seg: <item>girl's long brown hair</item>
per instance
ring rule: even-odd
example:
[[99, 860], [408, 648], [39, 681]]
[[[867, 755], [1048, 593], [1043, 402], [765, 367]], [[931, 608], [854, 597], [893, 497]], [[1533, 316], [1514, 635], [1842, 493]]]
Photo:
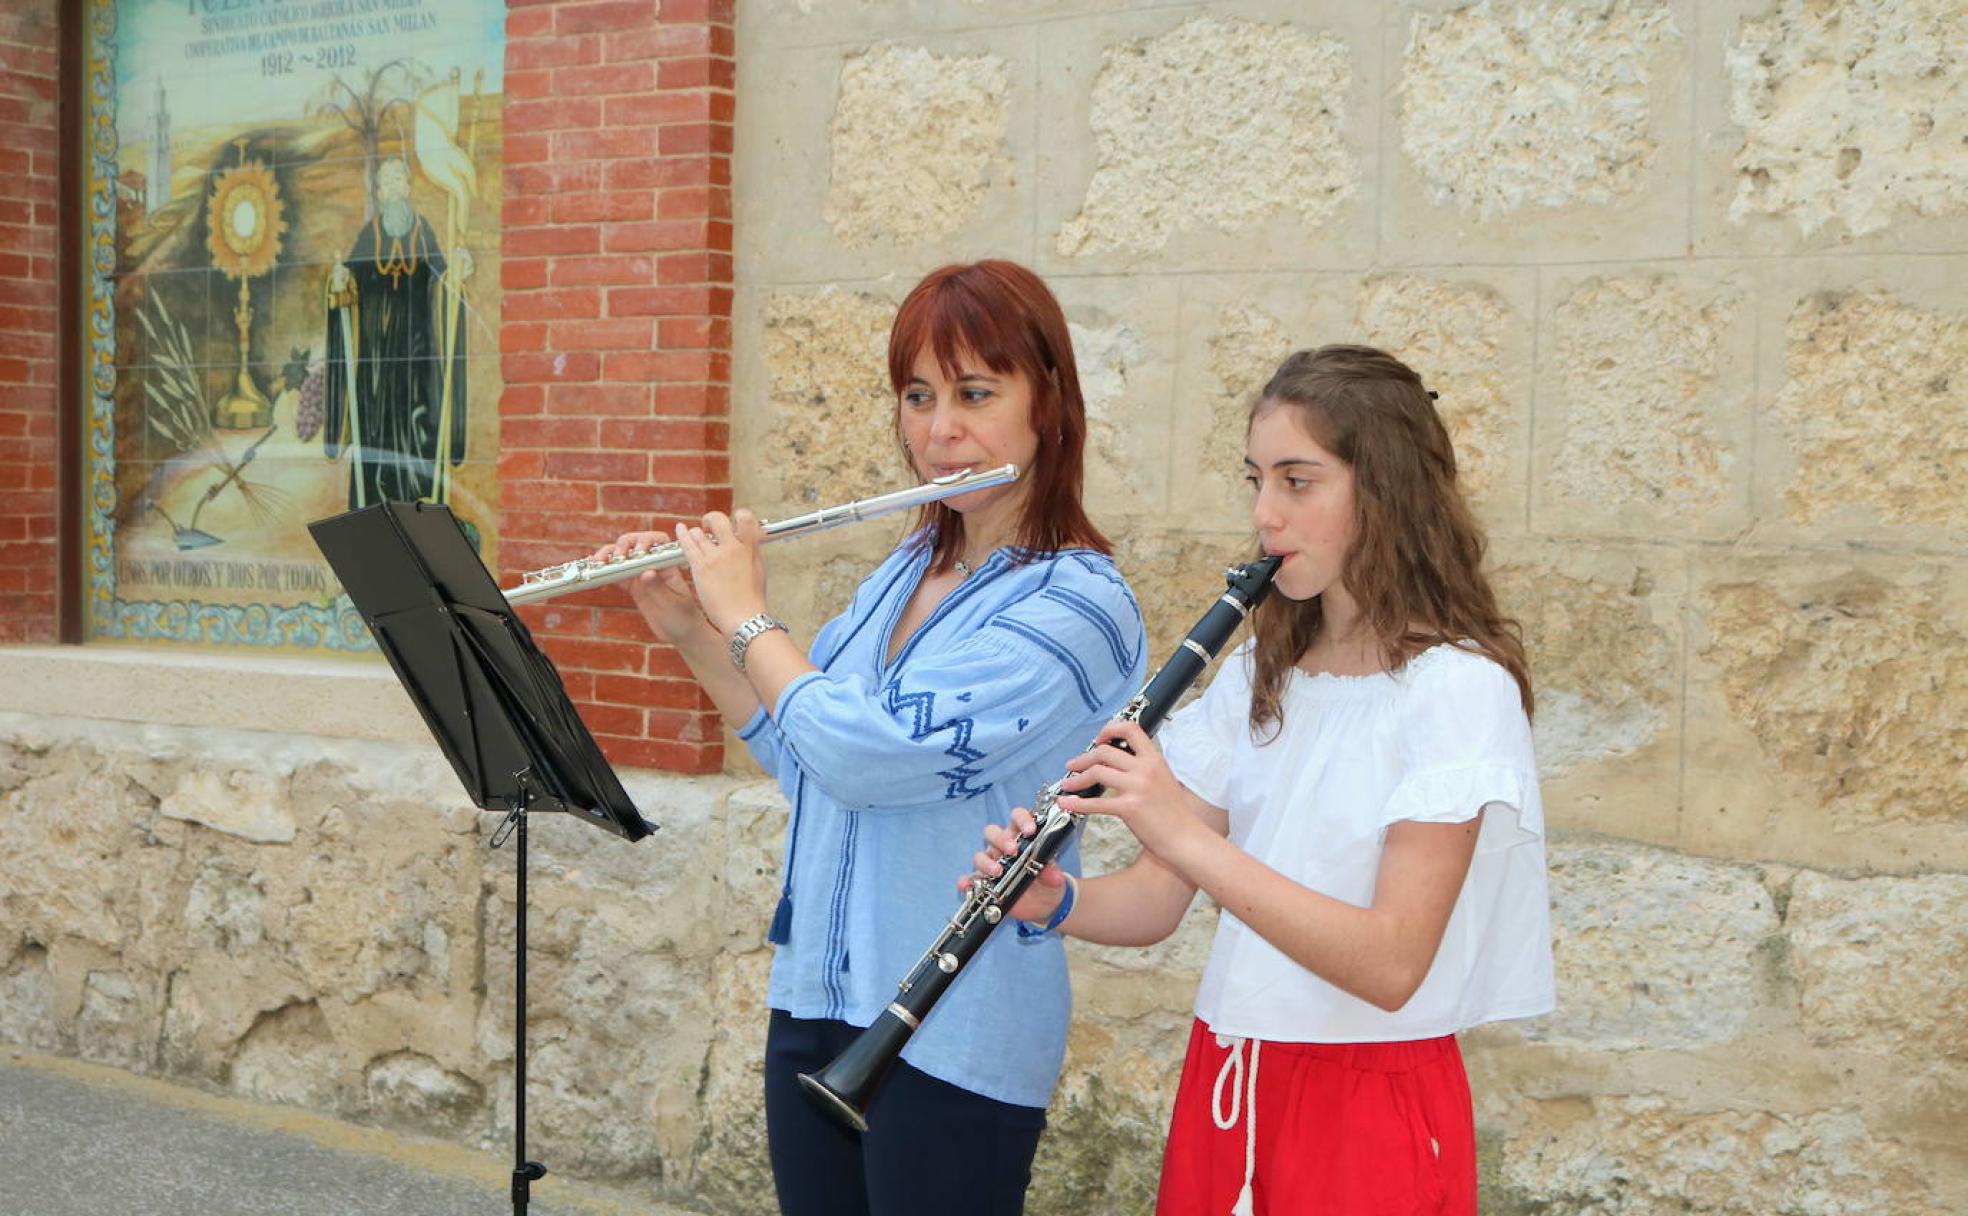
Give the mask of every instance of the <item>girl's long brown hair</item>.
[[[1454, 449], [1429, 393], [1414, 370], [1384, 351], [1359, 345], [1332, 345], [1288, 356], [1251, 407], [1251, 420], [1272, 409], [1291, 409], [1306, 433], [1353, 472], [1357, 533], [1343, 563], [1342, 579], [1379, 643], [1389, 670], [1398, 670], [1423, 650], [1444, 642], [1466, 644], [1503, 666], [1516, 681], [1527, 716], [1534, 701], [1518, 623], [1501, 615], [1482, 567], [1486, 539], [1457, 486]], [[1282, 726], [1282, 695], [1288, 676], [1322, 629], [1321, 599], [1296, 602], [1274, 594], [1252, 614], [1255, 643], [1250, 726], [1255, 734]]]
[[[932, 351], [946, 375], [955, 376], [960, 355], [968, 351], [995, 373], [1022, 372], [1031, 387], [1030, 424], [1040, 441], [1032, 467], [1021, 472], [1026, 494], [1013, 543], [1032, 554], [1047, 555], [1075, 546], [1111, 554], [1111, 544], [1087, 516], [1082, 501], [1087, 421], [1068, 325], [1056, 298], [1036, 273], [1006, 260], [947, 265], [928, 274], [904, 299], [890, 333], [888, 360], [892, 386], [898, 397], [909, 382], [917, 356], [925, 349]], [[948, 571], [963, 550], [963, 515], [941, 502], [925, 506], [919, 519], [932, 547], [931, 570]], [[897, 414], [896, 441], [908, 459]]]

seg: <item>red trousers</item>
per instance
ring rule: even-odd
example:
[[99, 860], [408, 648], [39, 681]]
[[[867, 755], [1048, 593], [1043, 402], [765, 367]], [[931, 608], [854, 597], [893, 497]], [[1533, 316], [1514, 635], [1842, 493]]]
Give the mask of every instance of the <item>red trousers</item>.
[[1392, 1043], [1324, 1044], [1231, 1040], [1226, 1046], [1199, 1020], [1194, 1023], [1174, 1109], [1156, 1209], [1157, 1216], [1475, 1216], [1477, 1191], [1473, 1107], [1459, 1049], [1453, 1037]]

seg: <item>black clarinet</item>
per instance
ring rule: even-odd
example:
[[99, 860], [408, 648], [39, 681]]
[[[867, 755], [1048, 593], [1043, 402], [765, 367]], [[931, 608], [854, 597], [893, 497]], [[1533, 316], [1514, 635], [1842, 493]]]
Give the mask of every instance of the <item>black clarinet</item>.
[[[1027, 844], [1005, 861], [1002, 873], [993, 879], [975, 878], [964, 902], [899, 987], [898, 997], [823, 1071], [798, 1076], [807, 1094], [831, 1115], [858, 1131], [867, 1130], [866, 1111], [874, 1094], [925, 1017], [1042, 870], [1073, 838], [1085, 816], [1058, 807], [1063, 777], [1041, 789], [1032, 809], [1038, 823]], [[1226, 569], [1227, 589], [1115, 719], [1136, 722], [1150, 736], [1268, 591], [1282, 558], [1270, 557]], [[1085, 797], [1099, 796], [1102, 787], [1095, 785], [1077, 793]]]

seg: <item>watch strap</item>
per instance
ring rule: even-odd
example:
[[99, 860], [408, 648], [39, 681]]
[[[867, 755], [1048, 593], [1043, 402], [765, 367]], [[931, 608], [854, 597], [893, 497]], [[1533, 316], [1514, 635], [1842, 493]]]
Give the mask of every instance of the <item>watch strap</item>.
[[741, 622], [733, 632], [728, 644], [731, 661], [741, 673], [746, 669], [746, 653], [751, 643], [759, 636], [774, 629], [788, 631], [786, 624], [775, 616], [761, 612]]

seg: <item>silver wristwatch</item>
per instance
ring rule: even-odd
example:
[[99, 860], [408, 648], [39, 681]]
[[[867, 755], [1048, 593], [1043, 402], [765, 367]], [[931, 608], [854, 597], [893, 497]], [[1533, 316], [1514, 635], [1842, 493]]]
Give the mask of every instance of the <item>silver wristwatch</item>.
[[733, 632], [728, 645], [729, 653], [734, 666], [742, 673], [745, 669], [747, 648], [756, 638], [767, 632], [775, 629], [784, 631], [788, 629], [785, 623], [769, 613], [759, 613], [740, 623]]

